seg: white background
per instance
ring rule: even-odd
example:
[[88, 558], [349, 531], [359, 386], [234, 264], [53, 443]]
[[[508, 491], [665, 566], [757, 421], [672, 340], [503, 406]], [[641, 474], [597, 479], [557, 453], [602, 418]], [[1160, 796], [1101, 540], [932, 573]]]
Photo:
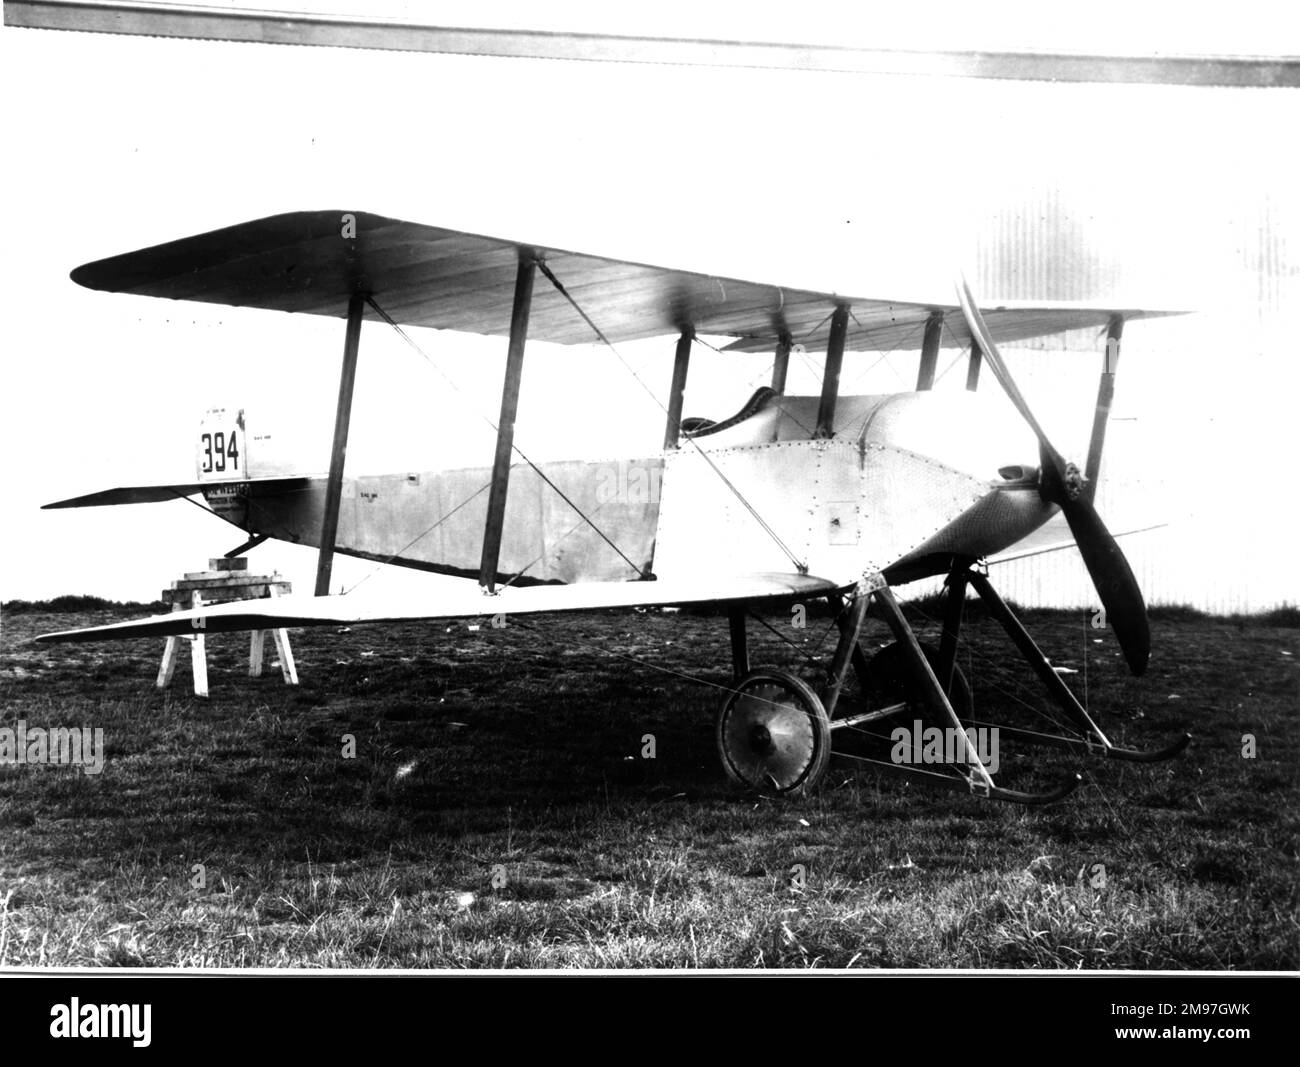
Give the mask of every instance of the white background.
[[[1082, 86], [535, 61], [131, 38], [4, 28], [0, 35], [6, 145], [0, 470], [4, 477], [0, 597], [35, 599], [71, 592], [150, 600], [172, 578], [235, 546], [240, 533], [185, 503], [42, 513], [40, 503], [107, 487], [191, 480], [194, 427], [208, 405], [244, 406], [250, 421], [299, 439], [307, 468], [324, 464], [343, 334], [341, 321], [88, 292], [67, 279], [78, 263], [283, 211], [335, 207], [721, 274], [856, 294], [946, 300], [952, 267], [973, 258], [990, 205], [1014, 203], [1020, 191], [1054, 186], [1079, 199], [1089, 242], [1123, 262], [1116, 302], [1204, 308], [1198, 324], [1148, 337], [1161, 356], [1140, 369], [1141, 324], [1129, 328], [1118, 402], [1150, 431], [1138, 453], [1151, 467], [1141, 503], [1200, 516], [1166, 547], [1186, 565], [1229, 569], [1260, 605], [1300, 599], [1296, 569], [1282, 554], [1293, 539], [1296, 345], [1280, 317], [1262, 325], [1228, 217], [1267, 194], [1293, 262], [1300, 244], [1296, 175], [1297, 91]], [[1035, 5], [954, 5], [899, 11], [844, 4], [719, 7], [656, 4], [631, 15], [611, 5], [476, 5], [439, 5], [437, 22], [900, 47], [1281, 53], [1297, 50], [1296, 18], [1283, 6], [1182, 6], [1174, 23], [1127, 4], [1054, 7], [1046, 24]], [[473, 411], [495, 416], [505, 341], [411, 331], [461, 393], [382, 327], [365, 327], [348, 472], [486, 464], [491, 440]], [[654, 450], [663, 414], [606, 352], [531, 346], [517, 443], [533, 455], [607, 455]], [[697, 351], [685, 413], [724, 417], [764, 380], [771, 360]], [[1088, 365], [1085, 387], [1032, 374], [1032, 395], [1068, 442], [1086, 432], [1096, 365]], [[843, 379], [865, 392], [911, 387], [915, 360], [851, 357]], [[278, 568], [309, 590], [315, 553], [269, 544], [252, 553], [254, 569]], [[646, 382], [666, 393], [673, 340], [625, 347]], [[375, 566], [338, 559], [335, 587], [352, 586]], [[813, 391], [819, 358], [795, 370], [790, 391]], [[374, 581], [436, 582], [404, 571]]]

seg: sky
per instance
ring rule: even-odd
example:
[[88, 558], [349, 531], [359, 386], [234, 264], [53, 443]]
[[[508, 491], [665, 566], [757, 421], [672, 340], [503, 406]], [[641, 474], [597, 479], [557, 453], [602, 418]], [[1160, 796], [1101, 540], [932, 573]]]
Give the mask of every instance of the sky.
[[[836, 292], [946, 300], [953, 264], [971, 261], [982, 221], [1048, 185], [1072, 199], [1088, 244], [1117, 258], [1116, 289], [1098, 297], [1203, 309], [1200, 318], [1148, 337], [1165, 358], [1121, 374], [1120, 402], [1145, 418], [1146, 448], [1172, 475], [1150, 494], [1171, 509], [1227, 494], [1237, 528], [1244, 508], [1259, 509], [1263, 527], [1281, 531], [1294, 508], [1278, 496], [1269, 464], [1293, 451], [1294, 344], [1282, 329], [1250, 323], [1249, 275], [1234, 268], [1240, 234], [1225, 207], [1273, 195], [1281, 242], [1295, 257], [1300, 227], [1294, 184], [1296, 93], [1161, 87], [1064, 86], [768, 71], [625, 66], [147, 39], [0, 29], [0, 71], [6, 108], [3, 391], [0, 397], [0, 463], [7, 489], [0, 533], [0, 599], [92, 593], [117, 599], [152, 599], [169, 580], [234, 547], [239, 533], [186, 503], [43, 513], [41, 503], [113, 486], [192, 480], [195, 427], [207, 406], [233, 405], [301, 445], [304, 466], [324, 463], [343, 331], [335, 320], [89, 292], [68, 280], [71, 268], [97, 258], [287, 210], [358, 210], [559, 247]], [[1002, 5], [999, 18], [976, 18], [961, 4], [907, 15], [889, 8], [801, 5], [755, 5], [742, 24], [706, 5], [650, 5], [615, 20], [612, 5], [440, 5], [443, 23], [852, 43], [874, 46], [1274, 53], [1298, 39], [1285, 7], [1207, 5], [1205, 19], [1141, 20], [1131, 5], [1077, 7], [1043, 21], [1040, 6]], [[349, 473], [488, 464], [505, 346], [499, 340], [412, 330], [430, 363], [381, 326], [365, 326], [348, 465]], [[597, 349], [530, 347], [517, 441], [535, 457], [653, 451], [663, 415], [622, 367]], [[686, 414], [727, 415], [765, 378], [771, 359], [696, 351]], [[1086, 430], [1095, 371], [1038, 374], [1025, 356], [1035, 396], [1067, 439]], [[845, 373], [863, 393], [911, 387], [915, 358], [851, 361]], [[252, 554], [254, 569], [278, 569], [309, 590], [315, 553], [269, 544]], [[672, 339], [625, 346], [625, 356], [649, 384], [666, 394]], [[335, 585], [439, 580], [339, 559]], [[1262, 577], [1262, 598], [1297, 597], [1294, 576]], [[796, 365], [790, 391], [814, 391], [819, 358]], [[1201, 354], [1171, 383], [1180, 338]], [[410, 16], [409, 5], [380, 5], [374, 12]]]

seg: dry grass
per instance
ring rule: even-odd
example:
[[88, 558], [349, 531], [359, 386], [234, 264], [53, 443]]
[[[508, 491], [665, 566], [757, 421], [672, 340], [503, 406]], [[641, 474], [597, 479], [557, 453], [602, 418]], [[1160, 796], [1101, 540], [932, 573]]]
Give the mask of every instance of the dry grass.
[[[1028, 622], [1056, 664], [1088, 671], [1088, 699], [1114, 737], [1148, 747], [1189, 726], [1197, 739], [1181, 760], [1158, 766], [1085, 763], [1085, 788], [1061, 807], [1032, 811], [936, 792], [835, 762], [815, 796], [784, 803], [742, 797], [726, 784], [711, 745], [718, 691], [679, 675], [726, 683], [726, 623], [700, 614], [625, 613], [548, 619], [481, 632], [444, 624], [295, 633], [302, 687], [243, 676], [244, 637], [209, 637], [213, 699], [202, 702], [185, 693], [184, 661], [170, 694], [152, 689], [160, 642], [51, 647], [31, 645], [32, 634], [120, 616], [104, 609], [72, 615], [7, 614], [0, 644], [0, 725], [102, 726], [109, 751], [102, 775], [67, 768], [0, 766], [0, 965], [407, 967], [949, 967], [1295, 969], [1300, 962], [1297, 916], [1297, 636], [1274, 622], [1156, 615], [1153, 667], [1142, 681], [1124, 676], [1109, 635], [1097, 646], [1081, 614], [1034, 613]], [[1034, 723], [1043, 700], [989, 623], [975, 623], [962, 652], [980, 713]], [[1004, 751], [1002, 782], [1022, 788], [1075, 770], [1071, 757], [1048, 750]], [[754, 661], [799, 667], [799, 653], [757, 629]], [[812, 650], [828, 621], [812, 616], [806, 631], [783, 630]], [[1241, 758], [1242, 734], [1256, 735], [1258, 758]], [[657, 759], [641, 760], [641, 737], [655, 734]], [[343, 734], [355, 735], [357, 758], [342, 759]], [[807, 870], [802, 888], [790, 879], [795, 863]], [[203, 888], [191, 886], [196, 863], [206, 870]], [[1093, 885], [1094, 864], [1105, 865], [1105, 886]]]

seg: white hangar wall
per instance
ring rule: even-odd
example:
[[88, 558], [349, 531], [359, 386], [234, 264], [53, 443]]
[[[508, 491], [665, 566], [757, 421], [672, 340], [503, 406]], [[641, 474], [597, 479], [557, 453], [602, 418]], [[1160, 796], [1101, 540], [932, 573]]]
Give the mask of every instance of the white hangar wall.
[[[1300, 496], [1290, 472], [1300, 447], [1300, 381], [1293, 317], [1300, 304], [1300, 212], [1290, 169], [1266, 158], [1241, 180], [1195, 182], [1169, 190], [1186, 232], [1170, 236], [1182, 248], [1191, 234], [1194, 256], [1169, 270], [1164, 248], [1151, 246], [1150, 228], [1140, 226], [1136, 241], [1119, 226], [1099, 235], [1097, 221], [1107, 210], [1084, 181], [1020, 190], [986, 218], [977, 239], [978, 292], [1014, 299], [1105, 301], [1125, 292], [1161, 292], [1171, 305], [1199, 308], [1192, 316], [1129, 323], [1125, 331], [1097, 501], [1099, 510], [1113, 531], [1169, 523], [1162, 529], [1120, 538], [1149, 604], [1179, 604], [1214, 613], [1254, 612], [1300, 602], [1300, 572], [1293, 555]], [[1080, 461], [1085, 454], [1105, 337], [1081, 331], [1018, 347], [1006, 353], [1019, 382], [1064, 453]], [[1025, 606], [1090, 607], [1097, 599], [1077, 552], [1068, 550], [998, 565], [994, 577], [1004, 595]], [[1149, 203], [1168, 225], [1171, 205]], [[980, 389], [997, 387], [986, 373]]]

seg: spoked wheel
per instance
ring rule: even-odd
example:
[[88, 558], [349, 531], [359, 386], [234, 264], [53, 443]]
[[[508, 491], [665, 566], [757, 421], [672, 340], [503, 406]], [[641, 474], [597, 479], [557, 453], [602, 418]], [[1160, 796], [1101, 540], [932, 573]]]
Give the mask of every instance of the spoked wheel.
[[730, 778], [745, 787], [769, 795], [796, 795], [813, 787], [823, 774], [832, 749], [829, 719], [819, 697], [807, 684], [788, 672], [772, 669], [755, 669], [742, 677], [725, 699], [717, 719], [717, 743], [723, 766]]
[[[909, 712], [927, 722], [931, 717], [922, 695], [912, 678], [904, 647], [895, 641], [882, 649], [869, 660], [867, 669], [869, 697], [876, 707], [905, 702], [909, 704]], [[964, 723], [973, 715], [973, 696], [969, 685], [959, 666], [955, 664], [948, 700]], [[921, 643], [922, 650], [932, 669], [939, 671], [939, 649], [932, 644]], [[947, 729], [951, 722], [930, 723]]]

